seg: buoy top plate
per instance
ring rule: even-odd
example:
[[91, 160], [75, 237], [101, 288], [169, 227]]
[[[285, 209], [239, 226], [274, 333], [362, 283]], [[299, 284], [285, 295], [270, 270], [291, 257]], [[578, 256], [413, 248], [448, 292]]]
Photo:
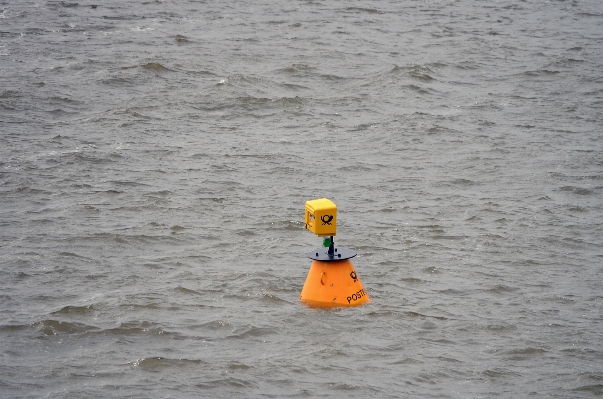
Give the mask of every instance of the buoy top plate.
[[322, 261], [333, 261], [344, 260], [352, 258], [358, 254], [356, 252], [350, 249], [346, 248], [335, 248], [334, 254], [329, 254], [327, 249], [322, 248], [309, 253], [308, 256], [310, 259]]

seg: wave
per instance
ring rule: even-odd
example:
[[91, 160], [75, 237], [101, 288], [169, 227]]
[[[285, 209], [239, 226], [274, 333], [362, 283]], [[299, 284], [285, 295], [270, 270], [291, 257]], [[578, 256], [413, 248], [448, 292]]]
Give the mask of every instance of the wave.
[[99, 331], [99, 328], [82, 323], [61, 321], [51, 319], [34, 323], [32, 326], [36, 329], [41, 333], [45, 335], [60, 335], [64, 334], [68, 335], [73, 334], [80, 334], [95, 331]]
[[527, 71], [523, 73], [523, 74], [527, 76], [540, 76], [555, 75], [560, 73], [560, 71], [551, 70], [545, 69], [541, 70]]
[[385, 12], [377, 10], [377, 9], [370, 8], [356, 7], [346, 7], [345, 10], [348, 11], [354, 11], [363, 12], [371, 14], [385, 14]]
[[204, 361], [199, 359], [174, 359], [159, 357], [150, 357], [136, 360], [128, 363], [129, 365], [140, 368], [147, 371], [158, 371], [163, 369], [184, 368], [194, 367], [199, 366], [203, 366], [208, 363]]
[[559, 189], [561, 191], [567, 192], [571, 192], [578, 195], [589, 195], [593, 194], [593, 191], [589, 189], [572, 186], [564, 186]]
[[67, 315], [71, 316], [75, 315], [79, 316], [88, 314], [95, 310], [93, 306], [94, 305], [76, 306], [68, 305], [50, 314], [56, 316], [63, 315]]
[[155, 62], [151, 62], [146, 64], [141, 65], [142, 68], [148, 70], [158, 72], [167, 72], [172, 70], [164, 66], [160, 63]]

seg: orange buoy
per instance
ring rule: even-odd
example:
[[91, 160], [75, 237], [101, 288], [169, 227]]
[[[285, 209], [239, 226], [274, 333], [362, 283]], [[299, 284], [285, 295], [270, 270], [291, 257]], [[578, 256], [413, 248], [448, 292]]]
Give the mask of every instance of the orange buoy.
[[313, 260], [299, 299], [311, 307], [325, 308], [338, 307], [350, 307], [359, 306], [371, 302], [350, 260], [357, 255], [355, 251], [345, 248], [335, 248], [333, 237], [336, 233], [336, 205], [326, 198], [316, 200], [307, 201], [305, 208], [305, 220], [306, 228], [320, 237], [330, 237], [324, 239], [323, 246], [328, 248], [327, 252], [323, 249], [314, 251], [307, 256]]
[[359, 306], [369, 302], [370, 300], [350, 260], [346, 259], [329, 261], [313, 260], [299, 299], [311, 307], [325, 308], [336, 307], [350, 307]]

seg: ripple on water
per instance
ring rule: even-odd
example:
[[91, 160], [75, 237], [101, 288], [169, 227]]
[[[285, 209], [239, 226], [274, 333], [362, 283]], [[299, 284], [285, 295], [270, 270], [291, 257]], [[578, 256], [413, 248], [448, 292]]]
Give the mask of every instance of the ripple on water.
[[199, 359], [174, 359], [159, 357], [146, 358], [138, 359], [129, 363], [131, 366], [138, 367], [146, 371], [160, 371], [163, 369], [196, 368], [207, 365], [207, 362]]
[[84, 324], [84, 323], [60, 321], [58, 320], [49, 319], [34, 323], [32, 326], [33, 327], [40, 332], [45, 335], [82, 334], [84, 333], [100, 331], [100, 329], [96, 327]]

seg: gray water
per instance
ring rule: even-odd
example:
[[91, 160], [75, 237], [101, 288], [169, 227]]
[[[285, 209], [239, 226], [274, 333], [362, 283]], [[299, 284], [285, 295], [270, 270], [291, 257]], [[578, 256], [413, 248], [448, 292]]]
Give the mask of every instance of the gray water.
[[[600, 1], [255, 1], [245, 2], [181, 1], [0, 1], [0, 398], [122, 398], [277, 397], [388, 398], [593, 397], [603, 394], [603, 6]], [[316, 310], [300, 304], [299, 295], [311, 262], [305, 255], [322, 243], [302, 225], [305, 200], [328, 197], [338, 205], [337, 244], [359, 252], [352, 262], [373, 302], [360, 308]]]

